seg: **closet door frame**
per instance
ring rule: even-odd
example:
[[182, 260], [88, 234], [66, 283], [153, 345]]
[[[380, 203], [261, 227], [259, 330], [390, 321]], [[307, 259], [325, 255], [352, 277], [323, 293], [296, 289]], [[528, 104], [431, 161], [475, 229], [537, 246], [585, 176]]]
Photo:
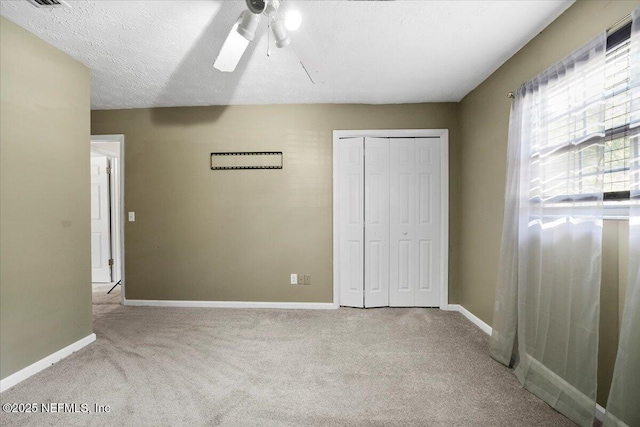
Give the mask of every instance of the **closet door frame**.
[[336, 308], [340, 306], [340, 277], [339, 267], [341, 258], [340, 247], [340, 229], [339, 214], [340, 210], [339, 165], [338, 146], [341, 138], [375, 137], [382, 138], [439, 138], [440, 150], [441, 198], [440, 202], [441, 210], [441, 225], [440, 266], [441, 275], [440, 292], [440, 309], [448, 309], [448, 280], [449, 216], [449, 129], [391, 129], [389, 130], [333, 130], [333, 137], [333, 303]]

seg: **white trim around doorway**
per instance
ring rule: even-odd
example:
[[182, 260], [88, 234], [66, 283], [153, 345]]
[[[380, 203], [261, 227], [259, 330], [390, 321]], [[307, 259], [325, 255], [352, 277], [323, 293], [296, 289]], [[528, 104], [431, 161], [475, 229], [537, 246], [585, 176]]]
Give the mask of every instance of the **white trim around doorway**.
[[116, 175], [116, 179], [118, 187], [117, 214], [114, 223], [118, 232], [116, 237], [114, 259], [114, 267], [119, 271], [119, 275], [121, 282], [121, 303], [124, 305], [126, 301], [125, 296], [125, 230], [125, 187], [124, 183], [125, 175], [125, 149], [124, 145], [125, 139], [123, 134], [116, 134], [114, 135], [91, 135], [91, 147], [93, 151], [113, 158], [112, 154], [106, 153], [100, 149], [100, 143], [118, 143], [118, 148], [116, 167], [114, 171]]
[[449, 307], [448, 300], [449, 231], [449, 129], [391, 129], [387, 130], [333, 130], [333, 155], [333, 275], [333, 304], [336, 308], [340, 306], [339, 271], [339, 213], [338, 174], [339, 170], [337, 145], [341, 138], [371, 137], [388, 138], [440, 138], [441, 146], [441, 181], [442, 185], [441, 198], [442, 238], [441, 249], [441, 264], [442, 278], [439, 308], [445, 310]]

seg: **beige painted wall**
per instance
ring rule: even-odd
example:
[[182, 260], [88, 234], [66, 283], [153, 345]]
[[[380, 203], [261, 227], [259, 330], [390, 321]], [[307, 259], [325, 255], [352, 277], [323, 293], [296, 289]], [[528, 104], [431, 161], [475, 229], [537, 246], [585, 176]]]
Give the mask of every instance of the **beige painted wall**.
[[0, 206], [0, 378], [5, 377], [92, 333], [91, 299], [89, 149], [90, 127], [90, 73], [86, 67], [4, 18], [0, 18]]
[[613, 374], [618, 345], [622, 314], [625, 300], [625, 291], [628, 271], [627, 269], [629, 233], [628, 220], [605, 220], [603, 230], [602, 279], [600, 297], [600, 313], [598, 363], [598, 393], [597, 400], [600, 405], [605, 406]]
[[[332, 302], [332, 129], [446, 128], [450, 130], [451, 256], [450, 278], [451, 300], [456, 297], [459, 173], [458, 103], [443, 104], [393, 105], [285, 105], [173, 108], [92, 111], [92, 134], [125, 134], [125, 210], [136, 212], [136, 222], [126, 224], [126, 299], [303, 302]], [[210, 171], [210, 153], [217, 151], [284, 151], [284, 166], [282, 170]], [[311, 274], [311, 286], [289, 285], [289, 273]]]
[[462, 100], [460, 108], [461, 144], [461, 191], [459, 300], [462, 305], [487, 323], [492, 321], [504, 204], [508, 123], [511, 102], [507, 94], [608, 28], [640, 5], [640, 1], [578, 1]]
[[[640, 5], [640, 1], [582, 1], [577, 2], [461, 101], [460, 109], [461, 143], [461, 204], [458, 297], [462, 305], [490, 325], [492, 320], [498, 265], [504, 202], [508, 124], [511, 101], [506, 95], [545, 69], [611, 26]], [[603, 341], [612, 345], [618, 340], [608, 334], [617, 333], [617, 309], [610, 312], [603, 311], [601, 326], [604, 336]], [[612, 288], [610, 277], [613, 273], [606, 265], [603, 273], [609, 277], [603, 287], [603, 309], [617, 306], [611, 293], [617, 293], [617, 288]], [[606, 382], [606, 376], [610, 376], [613, 360], [609, 351], [601, 354], [601, 384]], [[605, 246], [612, 249], [615, 245], [610, 231], [614, 229], [609, 225], [606, 229]], [[607, 253], [604, 258], [610, 260], [614, 253]], [[599, 404], [603, 402], [603, 395], [599, 394]]]
[[622, 325], [622, 320], [623, 308], [625, 304], [626, 291], [628, 278], [629, 240], [629, 221], [618, 221], [618, 237], [619, 235], [618, 244], [618, 269], [619, 273], [618, 282], [618, 325]]

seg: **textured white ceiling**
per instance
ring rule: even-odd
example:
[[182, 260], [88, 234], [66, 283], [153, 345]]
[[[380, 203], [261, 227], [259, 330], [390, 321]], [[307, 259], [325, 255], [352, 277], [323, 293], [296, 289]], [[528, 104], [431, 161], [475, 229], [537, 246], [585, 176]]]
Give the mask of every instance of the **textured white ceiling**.
[[1, 0], [0, 7], [2, 15], [82, 62], [92, 70], [91, 104], [94, 109], [208, 105], [300, 103], [402, 103], [459, 101], [573, 3], [573, 0], [465, 1], [289, 1], [289, 7], [296, 6], [304, 16], [302, 25], [314, 42], [326, 68], [323, 83], [311, 84], [291, 48], [272, 49], [271, 57], [267, 57], [266, 19], [263, 19], [257, 35], [234, 73], [221, 73], [211, 66], [230, 28], [244, 7], [244, 1], [71, 1], [68, 9], [37, 9], [25, 0]]

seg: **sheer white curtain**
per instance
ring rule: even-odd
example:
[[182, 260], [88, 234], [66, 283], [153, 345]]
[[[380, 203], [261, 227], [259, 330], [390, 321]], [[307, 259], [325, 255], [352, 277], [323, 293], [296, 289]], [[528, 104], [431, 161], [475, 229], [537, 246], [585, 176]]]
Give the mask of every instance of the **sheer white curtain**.
[[632, 14], [632, 28], [630, 46], [630, 73], [631, 117], [630, 128], [635, 130], [631, 137], [630, 182], [631, 180], [630, 197], [628, 280], [617, 355], [613, 378], [605, 413], [604, 426], [640, 426], [640, 8]]
[[509, 137], [507, 186], [500, 269], [491, 343], [491, 356], [507, 365], [515, 364], [517, 376], [523, 386], [580, 425], [591, 426], [595, 409], [602, 238], [603, 165], [605, 128], [604, 114], [606, 34], [598, 37], [518, 89], [512, 106]]

